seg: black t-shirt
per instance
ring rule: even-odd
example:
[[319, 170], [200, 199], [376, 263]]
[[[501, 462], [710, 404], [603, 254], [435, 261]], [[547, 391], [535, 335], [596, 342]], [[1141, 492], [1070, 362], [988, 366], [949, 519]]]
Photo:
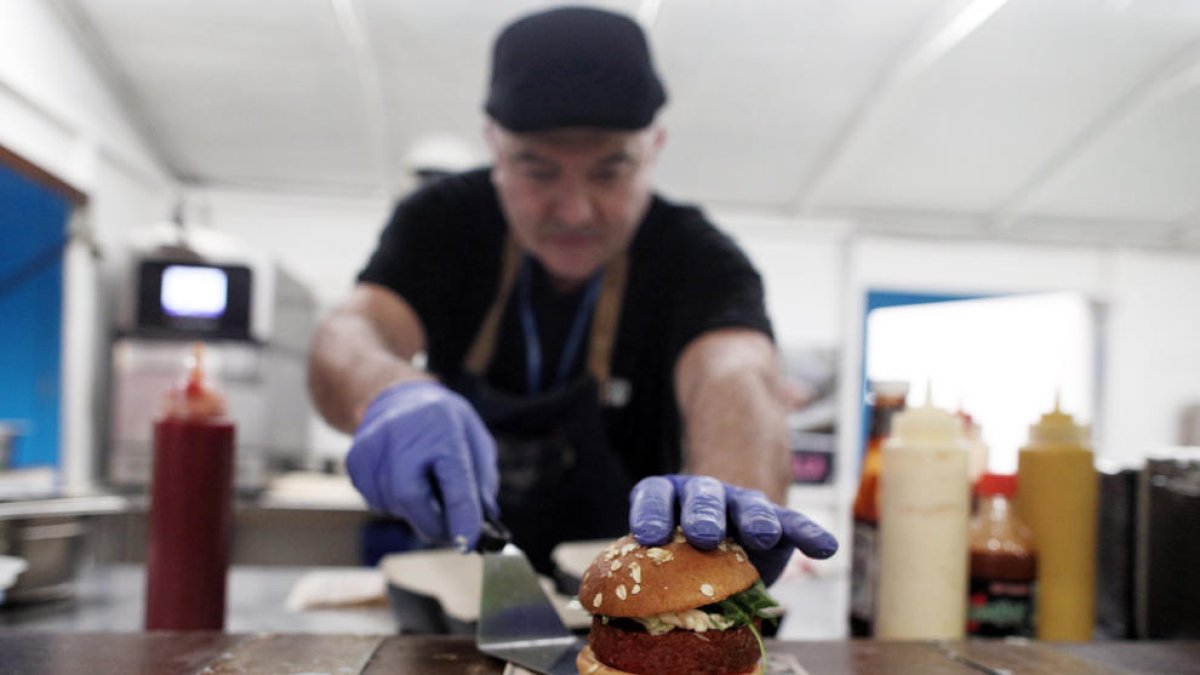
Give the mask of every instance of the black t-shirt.
[[[673, 390], [673, 370], [679, 353], [694, 338], [708, 330], [725, 327], [747, 327], [771, 335], [771, 326], [764, 308], [761, 278], [741, 250], [695, 208], [678, 205], [656, 196], [630, 245], [628, 276], [611, 363], [610, 396], [602, 396], [609, 445], [619, 453], [633, 478], [679, 470], [681, 462], [679, 416]], [[372, 257], [357, 279], [393, 289], [415, 309], [426, 331], [429, 370], [450, 384], [461, 375], [464, 357], [497, 293], [506, 226], [487, 168], [438, 179], [398, 203]], [[543, 384], [550, 384], [583, 291], [562, 296], [550, 287], [545, 271], [533, 264], [532, 298], [543, 354]], [[491, 386], [517, 395], [527, 391], [525, 344], [514, 292], [503, 317], [491, 366], [485, 376]], [[586, 336], [570, 372], [577, 375], [585, 368], [587, 348]]]

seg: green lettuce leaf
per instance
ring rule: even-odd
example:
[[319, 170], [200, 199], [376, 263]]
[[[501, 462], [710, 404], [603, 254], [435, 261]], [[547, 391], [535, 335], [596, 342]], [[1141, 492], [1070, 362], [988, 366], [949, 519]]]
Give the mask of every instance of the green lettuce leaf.
[[756, 638], [762, 660], [767, 657], [761, 633], [755, 623], [755, 619], [774, 622], [782, 615], [782, 608], [767, 592], [764, 583], [760, 580], [748, 589], [709, 606], [733, 622], [733, 627], [748, 626]]

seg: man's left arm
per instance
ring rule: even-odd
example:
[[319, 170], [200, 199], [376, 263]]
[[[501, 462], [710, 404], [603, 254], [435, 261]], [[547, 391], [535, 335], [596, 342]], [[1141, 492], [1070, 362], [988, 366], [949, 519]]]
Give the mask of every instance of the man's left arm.
[[789, 443], [784, 379], [775, 347], [769, 338], [760, 331], [741, 328], [725, 328], [706, 332], [695, 338], [684, 348], [675, 365], [675, 390], [684, 430], [684, 473], [711, 476], [729, 484], [762, 491], [775, 503], [784, 505], [789, 481]]

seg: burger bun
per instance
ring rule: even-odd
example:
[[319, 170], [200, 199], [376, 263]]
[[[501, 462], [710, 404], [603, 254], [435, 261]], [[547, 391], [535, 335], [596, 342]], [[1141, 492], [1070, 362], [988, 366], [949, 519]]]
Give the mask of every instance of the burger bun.
[[711, 550], [693, 548], [678, 531], [671, 541], [661, 546], [648, 547], [638, 544], [631, 535], [626, 535], [602, 549], [582, 577], [579, 593], [580, 604], [590, 613], [615, 617], [648, 617], [663, 613], [687, 610], [719, 602], [752, 586], [760, 577], [740, 545], [728, 540]]

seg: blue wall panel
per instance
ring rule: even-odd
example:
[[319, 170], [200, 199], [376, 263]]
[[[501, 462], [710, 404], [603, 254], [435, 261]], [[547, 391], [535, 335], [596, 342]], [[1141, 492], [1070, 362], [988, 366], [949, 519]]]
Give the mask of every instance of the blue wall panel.
[[63, 273], [62, 258], [70, 206], [66, 200], [22, 175], [0, 164], [0, 333], [0, 420], [18, 422], [27, 434], [18, 444], [11, 464], [17, 467], [59, 465]]

